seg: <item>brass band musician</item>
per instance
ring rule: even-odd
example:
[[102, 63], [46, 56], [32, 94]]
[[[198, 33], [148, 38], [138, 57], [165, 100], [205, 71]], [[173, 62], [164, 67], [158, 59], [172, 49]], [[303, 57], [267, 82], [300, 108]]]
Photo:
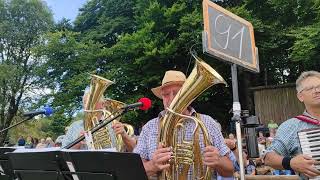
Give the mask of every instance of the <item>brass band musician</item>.
[[[320, 175], [319, 160], [318, 162], [310, 156], [302, 154], [299, 141], [298, 135], [297, 133], [302, 130], [313, 128], [320, 128], [320, 73], [315, 71], [306, 71], [308, 72], [303, 72], [297, 80], [296, 83], [297, 96], [300, 101], [304, 103], [305, 107], [305, 111], [302, 116], [311, 121], [304, 121], [298, 117], [292, 118], [282, 123], [279, 127], [276, 134], [271, 146], [267, 151], [265, 155], [265, 164], [266, 164], [276, 169], [284, 169], [293, 170], [298, 173], [300, 173], [302, 179], [312, 178]], [[318, 141], [318, 147], [320, 142]]]
[[[126, 151], [131, 152], [133, 152], [132, 151], [136, 144], [136, 139], [132, 137], [129, 136], [126, 132], [124, 126], [121, 122], [116, 122], [111, 125], [111, 123], [107, 125], [109, 130], [110, 131], [114, 131], [114, 135], [116, 135], [120, 134], [122, 138], [123, 142], [126, 147], [125, 146]], [[62, 143], [62, 147], [64, 147], [79, 137], [79, 136], [84, 134], [84, 122], [83, 120], [80, 120], [73, 122], [70, 126], [64, 138]], [[96, 109], [103, 109], [104, 107], [104, 103], [105, 99], [102, 97], [98, 103], [96, 105]], [[81, 142], [71, 148], [73, 149], [86, 149], [86, 146], [84, 142]], [[85, 91], [83, 98], [83, 108], [86, 101], [87, 103], [88, 97], [88, 91]]]
[[[149, 176], [155, 176], [162, 171], [170, 167], [170, 160], [173, 154], [171, 147], [164, 147], [160, 142], [158, 145], [157, 138], [158, 140], [160, 118], [165, 115], [166, 110], [159, 113], [159, 116], [151, 120], [143, 127], [136, 147], [133, 152], [140, 154], [147, 174]], [[228, 157], [230, 151], [225, 144], [220, 130], [218, 129], [217, 124], [214, 119], [207, 115], [199, 114], [202, 121], [208, 130], [210, 141], [215, 145], [205, 147], [204, 143], [200, 140], [200, 148], [203, 153], [203, 157], [201, 157], [200, 162], [209, 167], [214, 171], [223, 176], [233, 176], [233, 166], [232, 162]], [[161, 99], [165, 110], [168, 107], [186, 80], [186, 77], [183, 72], [170, 70], [166, 72], [163, 78], [161, 86], [152, 89], [153, 94]], [[194, 116], [198, 114], [190, 105], [183, 113], [185, 115], [189, 115]], [[187, 137], [190, 135], [193, 124], [191, 122], [186, 124], [186, 131], [184, 135]], [[188, 179], [192, 179], [192, 175], [188, 172]]]

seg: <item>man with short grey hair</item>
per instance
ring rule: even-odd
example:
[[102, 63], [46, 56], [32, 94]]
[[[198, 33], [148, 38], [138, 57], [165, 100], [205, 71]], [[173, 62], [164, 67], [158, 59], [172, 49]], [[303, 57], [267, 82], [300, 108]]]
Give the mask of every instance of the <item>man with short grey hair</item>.
[[[300, 177], [303, 179], [312, 178], [320, 175], [320, 171], [316, 169], [316, 161], [309, 156], [303, 155], [300, 146], [299, 140], [297, 133], [302, 130], [312, 128], [320, 128], [320, 73], [315, 71], [308, 71], [302, 73], [296, 81], [297, 97], [300, 101], [304, 103], [305, 107], [305, 111], [303, 115], [292, 118], [282, 123], [279, 127], [276, 135], [271, 145], [266, 152], [265, 157], [265, 164], [270, 166], [276, 169], [282, 169], [293, 170], [298, 173], [300, 173]], [[302, 116], [311, 120], [310, 121], [306, 121], [300, 118]]]
[[302, 86], [302, 80], [303, 82], [306, 78], [311, 77], [316, 77], [320, 78], [320, 73], [316, 71], [308, 71], [304, 72], [300, 75], [296, 81], [296, 89], [299, 94], [302, 90], [306, 90], [303, 88], [306, 88]]

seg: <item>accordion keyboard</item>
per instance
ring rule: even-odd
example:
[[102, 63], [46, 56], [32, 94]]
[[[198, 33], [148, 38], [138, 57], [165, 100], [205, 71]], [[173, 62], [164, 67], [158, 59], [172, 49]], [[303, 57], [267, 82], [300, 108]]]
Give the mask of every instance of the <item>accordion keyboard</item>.
[[[305, 155], [307, 155], [311, 157], [316, 161], [315, 165], [315, 169], [320, 170], [320, 128], [312, 128], [310, 129], [306, 129], [298, 132], [298, 135], [302, 152]], [[317, 178], [311, 179], [314, 180], [320, 180], [320, 176], [315, 177]]]

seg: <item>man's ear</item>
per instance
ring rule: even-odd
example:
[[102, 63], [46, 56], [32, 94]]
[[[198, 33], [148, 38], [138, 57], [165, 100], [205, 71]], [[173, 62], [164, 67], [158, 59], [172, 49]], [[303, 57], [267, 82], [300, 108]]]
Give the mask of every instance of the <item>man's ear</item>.
[[304, 99], [302, 93], [300, 92], [301, 93], [297, 93], [297, 97], [301, 103], [302, 101], [303, 103]]

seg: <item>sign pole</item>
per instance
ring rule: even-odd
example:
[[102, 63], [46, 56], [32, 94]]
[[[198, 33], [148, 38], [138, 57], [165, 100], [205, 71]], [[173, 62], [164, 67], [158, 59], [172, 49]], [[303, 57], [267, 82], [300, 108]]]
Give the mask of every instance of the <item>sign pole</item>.
[[233, 114], [232, 121], [235, 122], [236, 130], [237, 145], [239, 161], [240, 171], [240, 179], [243, 180], [245, 179], [244, 169], [243, 158], [242, 150], [242, 146], [241, 119], [241, 107], [239, 99], [238, 88], [237, 70], [237, 66], [236, 64], [232, 64], [231, 67], [232, 82], [233, 102]]
[[253, 27], [251, 23], [216, 4], [210, 0], [203, 0], [203, 15], [204, 21], [203, 44], [203, 52], [208, 54], [220, 60], [231, 63], [232, 86], [233, 98], [233, 112], [232, 123], [235, 123], [236, 129], [237, 143], [240, 171], [240, 176], [241, 180], [245, 180], [244, 166], [243, 161], [241, 124], [243, 124], [241, 117], [241, 108], [238, 91], [237, 67], [239, 66], [251, 71], [258, 73], [259, 72], [258, 51], [257, 47], [255, 46], [254, 33]]

